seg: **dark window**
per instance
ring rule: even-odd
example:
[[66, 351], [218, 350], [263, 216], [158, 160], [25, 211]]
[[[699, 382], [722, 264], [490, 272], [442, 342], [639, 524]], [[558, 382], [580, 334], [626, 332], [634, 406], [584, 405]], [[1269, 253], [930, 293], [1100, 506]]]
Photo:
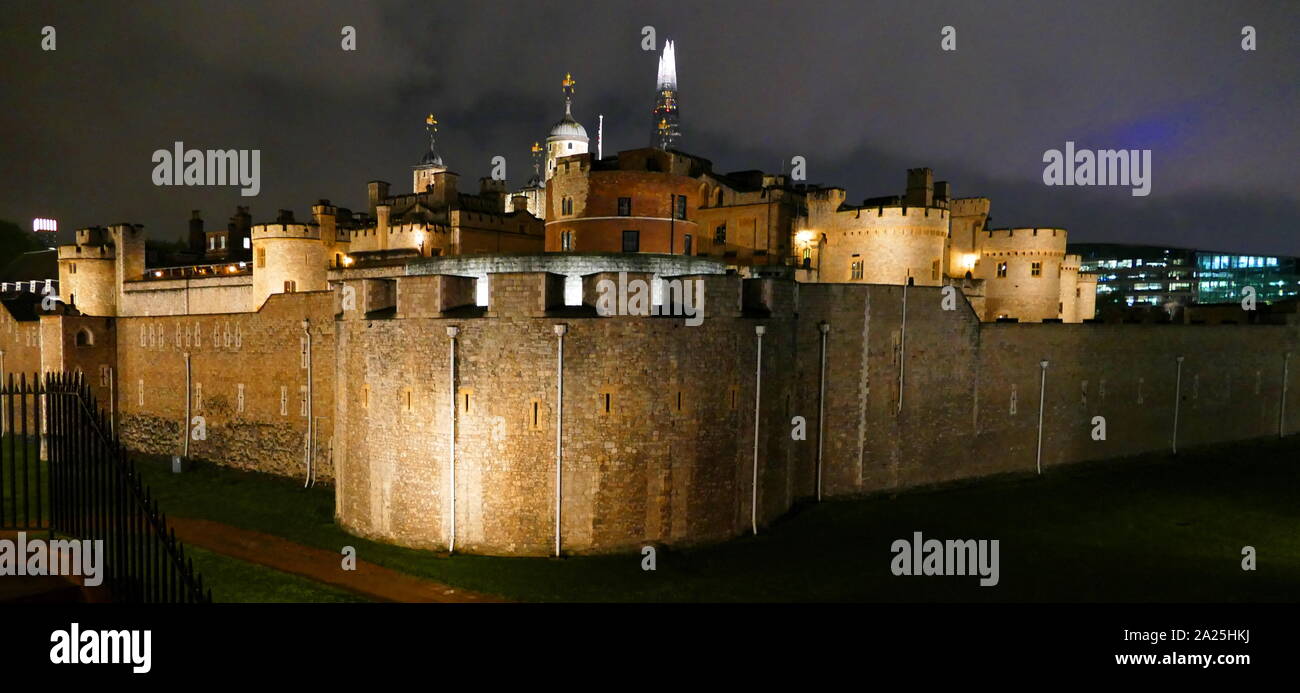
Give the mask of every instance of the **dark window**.
[[674, 215], [676, 219], [686, 220], [686, 204], [687, 200], [686, 196], [674, 196]]
[[692, 243], [693, 239], [691, 234], [684, 234], [684, 253], [691, 256], [693, 248]]
[[727, 228], [725, 223], [716, 227], [714, 242], [718, 244], [725, 244]]
[[631, 216], [631, 197], [620, 197], [618, 200], [618, 216]]
[[635, 230], [624, 230], [622, 234], [622, 252], [639, 252], [639, 231]]

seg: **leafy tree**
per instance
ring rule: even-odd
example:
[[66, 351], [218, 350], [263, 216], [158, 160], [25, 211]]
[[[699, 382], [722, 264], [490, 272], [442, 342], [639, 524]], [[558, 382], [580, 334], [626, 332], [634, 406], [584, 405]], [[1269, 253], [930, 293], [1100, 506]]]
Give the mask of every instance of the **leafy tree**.
[[28, 251], [41, 250], [44, 246], [33, 233], [25, 230], [17, 224], [0, 219], [0, 267], [7, 266], [20, 255]]

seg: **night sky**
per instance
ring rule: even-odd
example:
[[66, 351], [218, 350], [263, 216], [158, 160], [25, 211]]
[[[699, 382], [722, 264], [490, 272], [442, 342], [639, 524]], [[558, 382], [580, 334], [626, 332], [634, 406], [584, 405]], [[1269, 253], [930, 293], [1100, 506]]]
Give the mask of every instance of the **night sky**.
[[[122, 221], [143, 222], [153, 238], [180, 238], [191, 209], [202, 209], [209, 228], [222, 228], [236, 205], [251, 205], [255, 223], [269, 221], [283, 207], [306, 219], [316, 199], [363, 210], [367, 180], [382, 178], [407, 193], [411, 168], [425, 149], [424, 116], [432, 110], [441, 122], [440, 151], [470, 193], [496, 154], [507, 156], [512, 189], [532, 174], [528, 150], [564, 112], [560, 82], [567, 70], [578, 80], [574, 113], [594, 138], [598, 113], [605, 115], [605, 154], [648, 145], [657, 55], [640, 49], [643, 25], [677, 44], [683, 150], [710, 159], [718, 172], [758, 168], [776, 172], [795, 155], [807, 157], [809, 181], [846, 187], [850, 201], [903, 192], [907, 167], [930, 166], [959, 196], [990, 196], [994, 226], [1063, 226], [1074, 240], [1169, 244], [1243, 252], [1300, 255], [1300, 188], [1297, 184], [1300, 5], [1294, 2], [888, 2], [391, 2], [34, 3], [5, 0], [0, 5], [0, 216], [29, 228], [32, 216], [56, 216], [66, 237], [77, 227]], [[1154, 167], [1150, 196], [1134, 198], [1127, 187], [1047, 187], [1041, 183], [1044, 150], [1062, 148], [1068, 139], [1081, 148], [1150, 148]], [[237, 187], [154, 187], [152, 153], [178, 140], [197, 149], [261, 149], [261, 195], [241, 198]], [[1241, 50], [1243, 24], [1258, 29], [1258, 51]], [[942, 26], [956, 27], [957, 51], [940, 51]], [[357, 28], [357, 52], [340, 49], [344, 25]], [[57, 30], [57, 51], [41, 51], [41, 28]]]

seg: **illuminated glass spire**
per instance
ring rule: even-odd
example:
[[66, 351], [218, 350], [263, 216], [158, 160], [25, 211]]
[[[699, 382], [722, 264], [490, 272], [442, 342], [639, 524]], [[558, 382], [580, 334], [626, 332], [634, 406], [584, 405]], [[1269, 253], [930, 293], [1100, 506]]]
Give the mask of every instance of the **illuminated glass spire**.
[[677, 148], [677, 143], [680, 137], [677, 100], [677, 83], [674, 42], [670, 40], [665, 43], [663, 54], [659, 57], [655, 104], [652, 114], [652, 133], [651, 146], [665, 150]]

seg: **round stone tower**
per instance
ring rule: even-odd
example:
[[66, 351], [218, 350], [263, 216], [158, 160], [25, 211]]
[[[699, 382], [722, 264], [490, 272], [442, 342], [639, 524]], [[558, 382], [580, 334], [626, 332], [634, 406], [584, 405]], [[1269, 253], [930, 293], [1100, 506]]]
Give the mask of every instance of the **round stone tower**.
[[293, 223], [290, 218], [276, 223], [253, 225], [252, 230], [252, 241], [254, 256], [253, 281], [254, 305], [260, 308], [271, 294], [310, 291], [322, 291], [327, 288], [325, 247], [321, 240], [319, 228], [316, 224]]
[[74, 306], [84, 314], [96, 316], [116, 316], [116, 304], [117, 284], [116, 279], [115, 246], [109, 231], [101, 226], [76, 230], [74, 244], [59, 247], [58, 254], [60, 299], [65, 303]]

